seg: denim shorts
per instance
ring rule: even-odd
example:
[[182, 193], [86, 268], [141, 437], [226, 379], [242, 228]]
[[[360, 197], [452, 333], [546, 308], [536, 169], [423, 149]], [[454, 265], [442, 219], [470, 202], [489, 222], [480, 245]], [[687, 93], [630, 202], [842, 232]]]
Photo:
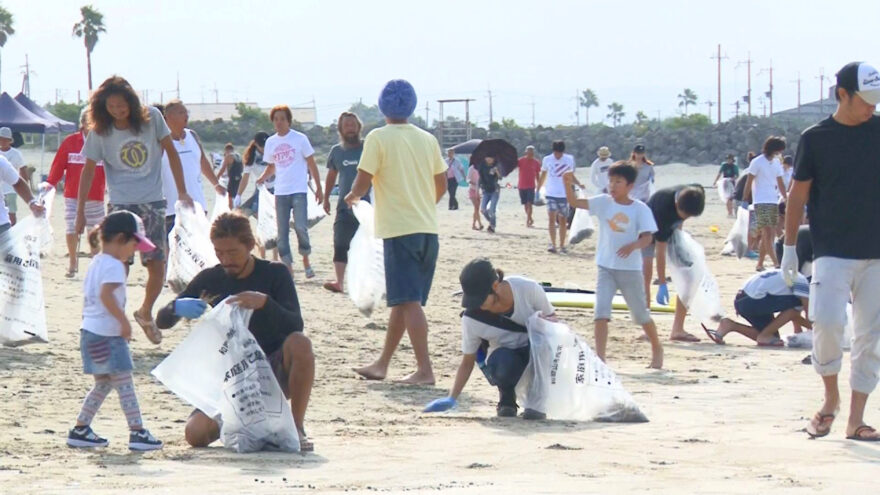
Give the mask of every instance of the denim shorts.
[[391, 307], [409, 302], [419, 302], [422, 306], [426, 304], [432, 283], [439, 250], [439, 243], [437, 234], [418, 233], [391, 238], [384, 240], [384, 253], [387, 305]]
[[99, 375], [120, 373], [130, 371], [134, 368], [127, 342], [120, 336], [109, 337], [98, 335], [83, 329], [81, 333], [80, 345], [83, 364], [83, 373], [88, 374]]

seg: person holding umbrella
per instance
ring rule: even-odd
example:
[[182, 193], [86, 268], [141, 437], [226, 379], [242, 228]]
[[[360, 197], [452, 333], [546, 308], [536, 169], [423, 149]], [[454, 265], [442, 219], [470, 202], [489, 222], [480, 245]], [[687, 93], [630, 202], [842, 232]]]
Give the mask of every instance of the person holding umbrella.
[[481, 205], [481, 211], [490, 224], [487, 230], [490, 234], [495, 232], [496, 220], [495, 212], [500, 196], [500, 187], [497, 182], [517, 168], [518, 158], [515, 146], [502, 139], [488, 139], [482, 141], [473, 151], [470, 158], [470, 163], [476, 165], [479, 176], [479, 184], [483, 194]]

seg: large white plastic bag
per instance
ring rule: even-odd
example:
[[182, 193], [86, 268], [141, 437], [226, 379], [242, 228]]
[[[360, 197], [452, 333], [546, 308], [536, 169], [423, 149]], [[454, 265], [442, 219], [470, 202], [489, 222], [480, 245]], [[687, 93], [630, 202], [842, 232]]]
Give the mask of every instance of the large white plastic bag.
[[722, 178], [720, 182], [719, 181], [717, 185], [717, 189], [719, 196], [720, 200], [725, 203], [734, 196], [735, 188], [735, 180], [731, 178]]
[[722, 250], [722, 254], [734, 254], [739, 259], [745, 256], [749, 250], [748, 243], [749, 221], [749, 211], [745, 208], [736, 208], [737, 214], [736, 219], [726, 239]]
[[259, 242], [264, 248], [269, 249], [276, 248], [278, 235], [277, 230], [276, 213], [275, 196], [263, 186], [259, 186], [259, 207], [257, 227], [257, 237]]
[[169, 250], [166, 277], [167, 285], [176, 293], [183, 291], [196, 275], [205, 269], [219, 264], [210, 237], [210, 224], [200, 206], [193, 209], [184, 206], [178, 201], [175, 205], [175, 223], [168, 237]]
[[362, 314], [369, 317], [375, 309], [381, 305], [385, 292], [384, 254], [383, 241], [374, 237], [374, 211], [372, 205], [365, 201], [359, 201], [353, 205], [352, 210], [359, 223], [358, 228], [350, 243], [345, 278], [350, 299], [354, 302]]
[[28, 216], [18, 221], [15, 226], [0, 235], [0, 343], [6, 346], [16, 346], [37, 342], [48, 342], [43, 286], [41, 276], [40, 243], [45, 236], [48, 223], [44, 217], [39, 218]]
[[215, 194], [215, 200], [210, 219], [211, 224], [222, 214], [230, 212], [228, 197], [226, 194]]
[[50, 219], [56, 193], [56, 189], [50, 185], [46, 184], [41, 184], [37, 192], [37, 199], [45, 208], [45, 214], [34, 219], [38, 225], [40, 249], [40, 253], [44, 256], [51, 254], [53, 243], [54, 245], [54, 231], [51, 225]]
[[623, 422], [644, 422], [648, 420], [616, 375], [594, 352], [584, 340], [563, 323], [545, 320], [538, 311], [528, 319], [527, 324], [530, 346], [530, 361], [517, 387], [517, 394], [524, 407], [545, 413], [549, 419], [561, 420]]
[[187, 336], [151, 373], [178, 396], [221, 424], [220, 438], [225, 447], [240, 452], [252, 452], [263, 450], [299, 451], [299, 440], [291, 411], [266, 357], [247, 327], [252, 311], [228, 304], [224, 300], [211, 310], [190, 332]]
[[[594, 232], [594, 225], [589, 210], [577, 208], [574, 215], [568, 237], [568, 244], [573, 245], [591, 237]], [[586, 196], [585, 192], [582, 190], [578, 192], [579, 199], [584, 199]]]
[[691, 314], [704, 323], [720, 321], [724, 314], [720, 299], [720, 294], [717, 282], [709, 270], [706, 261], [703, 247], [688, 234], [680, 229], [676, 229], [668, 243], [667, 252], [667, 260], [673, 284], [680, 299]]
[[311, 192], [307, 192], [307, 224], [309, 228], [311, 228], [325, 218], [326, 214], [322, 205], [318, 203], [315, 195]]

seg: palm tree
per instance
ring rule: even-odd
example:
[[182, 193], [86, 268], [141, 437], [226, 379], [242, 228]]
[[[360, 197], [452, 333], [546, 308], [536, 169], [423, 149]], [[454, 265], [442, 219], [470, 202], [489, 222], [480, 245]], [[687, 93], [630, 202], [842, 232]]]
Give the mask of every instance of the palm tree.
[[625, 114], [623, 111], [623, 105], [616, 102], [614, 102], [608, 106], [610, 113], [605, 116], [611, 119], [614, 127], [620, 124], [621, 121]]
[[73, 26], [73, 35], [77, 37], [83, 38], [87, 54], [88, 86], [90, 92], [92, 87], [91, 54], [97, 44], [99, 33], [106, 32], [103, 22], [103, 14], [89, 4], [80, 8], [82, 19]]
[[15, 33], [13, 26], [14, 22], [13, 15], [7, 10], [0, 5], [0, 48], [4, 47], [7, 39]]
[[649, 118], [645, 112], [641, 111], [638, 111], [635, 117], [636, 119], [636, 123], [638, 124], [642, 124], [646, 123], [649, 119]]
[[696, 104], [698, 97], [696, 93], [692, 90], [688, 88], [685, 88], [682, 94], [679, 94], [678, 97], [680, 99], [679, 106], [684, 108], [684, 115], [687, 116], [688, 112], [688, 106]]
[[591, 89], [587, 89], [583, 91], [581, 96], [579, 100], [579, 104], [585, 108], [586, 118], [586, 125], [589, 125], [589, 109], [592, 107], [598, 107], [599, 101], [595, 93]]

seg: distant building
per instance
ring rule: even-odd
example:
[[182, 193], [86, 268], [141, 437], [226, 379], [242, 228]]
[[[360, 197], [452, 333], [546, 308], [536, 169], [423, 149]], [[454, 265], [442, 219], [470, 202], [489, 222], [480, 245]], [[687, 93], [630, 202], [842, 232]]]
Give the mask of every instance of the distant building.
[[[236, 108], [239, 103], [185, 103], [189, 113], [189, 119], [193, 121], [213, 121], [218, 119], [225, 120], [231, 120], [233, 116], [239, 115]], [[316, 107], [291, 107], [294, 121], [298, 122], [307, 128], [313, 127], [316, 122]], [[252, 102], [244, 102], [248, 107], [259, 108], [259, 104]], [[270, 108], [261, 108], [261, 110], [267, 113], [272, 109]]]

